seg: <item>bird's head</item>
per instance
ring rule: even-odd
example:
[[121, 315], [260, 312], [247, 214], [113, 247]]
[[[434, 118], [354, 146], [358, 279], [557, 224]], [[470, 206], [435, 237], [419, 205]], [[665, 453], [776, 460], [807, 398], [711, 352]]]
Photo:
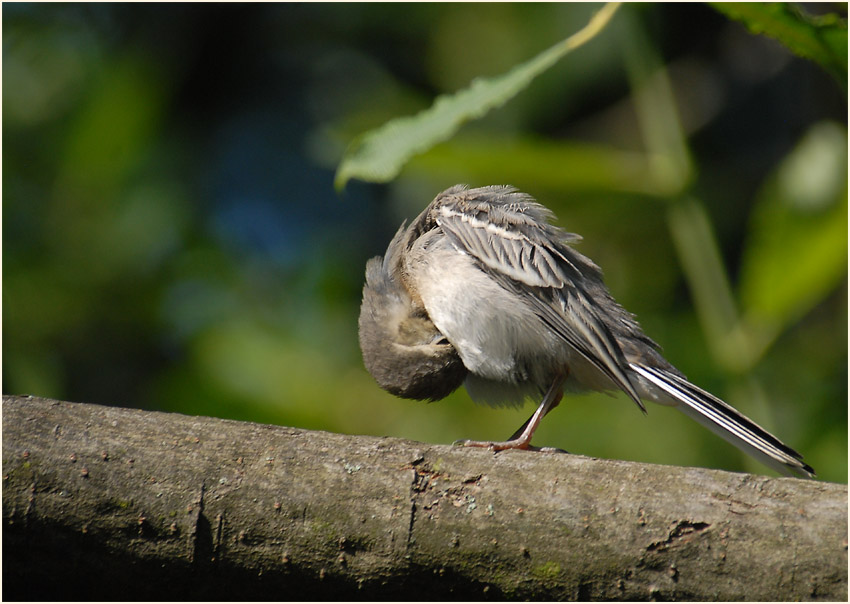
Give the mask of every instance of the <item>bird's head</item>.
[[464, 381], [467, 371], [456, 350], [430, 320], [424, 308], [416, 304], [402, 282], [400, 257], [403, 252], [404, 225], [390, 243], [385, 258], [375, 257], [368, 261], [359, 322], [359, 340], [365, 366], [381, 388], [400, 397], [421, 400], [439, 400], [458, 388]]

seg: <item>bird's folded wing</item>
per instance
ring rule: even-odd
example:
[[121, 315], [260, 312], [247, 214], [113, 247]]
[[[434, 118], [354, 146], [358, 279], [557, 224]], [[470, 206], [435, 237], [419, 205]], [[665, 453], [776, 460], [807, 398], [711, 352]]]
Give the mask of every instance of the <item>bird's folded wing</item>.
[[594, 308], [593, 301], [583, 286], [584, 281], [602, 280], [598, 268], [590, 261], [565, 245], [567, 241], [579, 239], [548, 224], [549, 212], [527, 196], [502, 187], [494, 187], [493, 196], [499, 203], [488, 201], [487, 192], [464, 191], [435, 205], [433, 218], [457, 248], [473, 257], [504, 287], [520, 296], [549, 327], [623, 390], [644, 410], [639, 396], [627, 375], [628, 364], [616, 339]]

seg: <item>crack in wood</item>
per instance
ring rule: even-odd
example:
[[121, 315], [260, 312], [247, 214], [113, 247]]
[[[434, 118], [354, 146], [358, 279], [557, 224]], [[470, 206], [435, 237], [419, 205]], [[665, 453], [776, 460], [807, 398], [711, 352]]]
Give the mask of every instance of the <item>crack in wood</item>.
[[195, 506], [195, 516], [193, 524], [193, 529], [190, 536], [191, 546], [190, 562], [194, 564], [202, 564], [205, 560], [209, 560], [213, 550], [212, 546], [211, 529], [209, 522], [204, 515], [205, 493], [206, 492], [205, 481], [202, 481], [199, 495], [196, 501], [194, 501], [189, 507]]
[[684, 542], [690, 541], [693, 534], [701, 532], [712, 526], [708, 523], [702, 522], [694, 522], [683, 520], [676, 523], [670, 531], [667, 538], [662, 541], [657, 541], [652, 543], [646, 548], [648, 552], [664, 550], [675, 541], [680, 540]]

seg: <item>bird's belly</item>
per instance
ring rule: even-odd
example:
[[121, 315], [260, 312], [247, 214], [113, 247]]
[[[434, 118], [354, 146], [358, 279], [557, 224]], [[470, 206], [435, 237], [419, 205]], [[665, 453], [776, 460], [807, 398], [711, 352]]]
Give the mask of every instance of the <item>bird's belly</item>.
[[514, 294], [506, 290], [476, 265], [471, 257], [447, 246], [442, 249], [430, 248], [427, 263], [419, 263], [415, 273], [410, 275], [433, 323], [457, 350], [465, 366], [474, 374], [487, 380], [516, 384], [530, 382], [544, 391], [554, 373], [568, 362], [570, 355], [569, 346], [554, 334], [524, 302]]

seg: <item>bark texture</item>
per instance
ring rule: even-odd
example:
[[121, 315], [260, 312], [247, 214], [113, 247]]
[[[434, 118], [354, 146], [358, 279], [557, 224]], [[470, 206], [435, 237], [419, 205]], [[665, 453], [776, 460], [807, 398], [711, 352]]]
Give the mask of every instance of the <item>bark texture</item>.
[[568, 600], [847, 600], [847, 485], [592, 459], [568, 454], [467, 449], [382, 438], [342, 435], [281, 427], [21, 397], [3, 397], [3, 595], [6, 600], [96, 599], [101, 600], [286, 600], [317, 599], [380, 600], [499, 599]]

